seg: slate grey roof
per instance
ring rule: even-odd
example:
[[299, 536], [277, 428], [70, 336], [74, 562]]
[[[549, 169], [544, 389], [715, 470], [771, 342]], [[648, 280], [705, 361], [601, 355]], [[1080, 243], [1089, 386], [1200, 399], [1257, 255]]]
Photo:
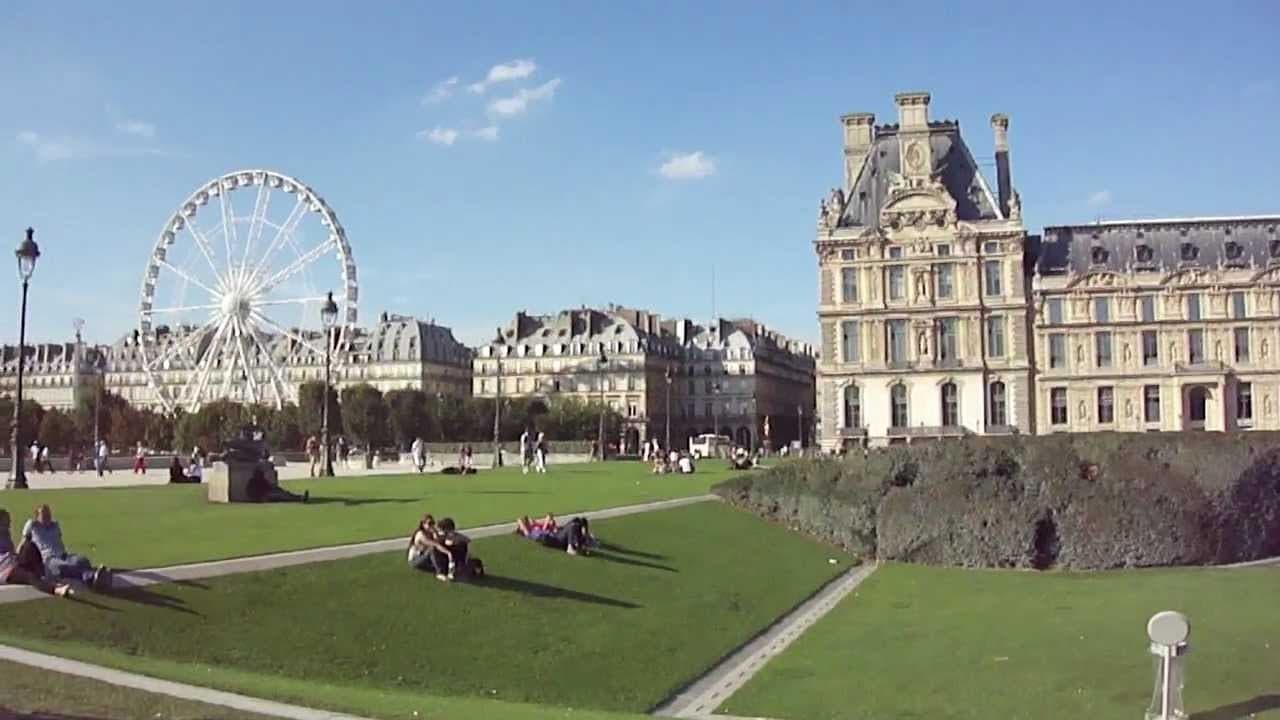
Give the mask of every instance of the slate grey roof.
[[1188, 267], [1211, 268], [1251, 267], [1260, 268], [1280, 262], [1280, 216], [1196, 218], [1106, 222], [1084, 225], [1046, 227], [1035, 267], [1041, 275], [1081, 274], [1103, 270], [1119, 273], [1142, 272], [1169, 272]]
[[[958, 122], [952, 121], [929, 122], [934, 174], [939, 174], [941, 181], [957, 204], [957, 218], [964, 221], [997, 220], [1002, 216], [993, 204], [994, 199], [981, 176], [975, 160], [961, 136]], [[898, 126], [891, 124], [876, 127], [874, 141], [847, 201], [841, 224], [866, 227], [879, 227], [880, 211], [888, 197], [891, 173], [901, 173]]]

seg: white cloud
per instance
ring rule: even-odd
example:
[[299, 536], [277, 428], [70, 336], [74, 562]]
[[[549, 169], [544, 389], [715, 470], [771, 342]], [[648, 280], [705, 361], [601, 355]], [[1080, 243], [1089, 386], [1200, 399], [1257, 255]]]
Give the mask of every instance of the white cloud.
[[715, 161], [700, 151], [690, 153], [674, 154], [660, 166], [657, 172], [665, 178], [675, 180], [700, 179], [713, 175], [716, 171]]
[[29, 148], [33, 151], [40, 162], [45, 162], [70, 159], [78, 154], [82, 154], [85, 149], [80, 142], [70, 138], [47, 138], [33, 131], [28, 130], [18, 133], [16, 138], [19, 143]]
[[422, 104], [431, 104], [440, 102], [451, 96], [460, 81], [459, 77], [453, 76], [436, 84], [432, 89], [422, 100]]
[[418, 132], [417, 136], [421, 139], [437, 144], [447, 146], [452, 146], [461, 134], [457, 129], [437, 127], [430, 130], [423, 130]]
[[533, 59], [517, 59], [506, 63], [499, 64], [490, 68], [484, 80], [468, 85], [468, 91], [477, 94], [483, 94], [492, 85], [502, 82], [524, 79], [531, 76], [538, 69]]
[[1088, 204], [1093, 207], [1102, 207], [1110, 204], [1112, 200], [1112, 194], [1110, 190], [1101, 190], [1091, 194], [1088, 198]]
[[499, 128], [495, 125], [491, 125], [475, 130], [470, 133], [473, 137], [483, 140], [490, 141], [496, 141], [499, 136]]
[[144, 121], [130, 119], [117, 122], [116, 127], [117, 131], [127, 134], [149, 139], [155, 137], [156, 131], [155, 125]]
[[525, 112], [532, 103], [542, 100], [548, 100], [552, 98], [561, 82], [561, 78], [555, 78], [543, 84], [532, 88], [522, 88], [513, 96], [497, 99], [490, 103], [489, 111], [494, 114], [502, 116], [513, 116]]

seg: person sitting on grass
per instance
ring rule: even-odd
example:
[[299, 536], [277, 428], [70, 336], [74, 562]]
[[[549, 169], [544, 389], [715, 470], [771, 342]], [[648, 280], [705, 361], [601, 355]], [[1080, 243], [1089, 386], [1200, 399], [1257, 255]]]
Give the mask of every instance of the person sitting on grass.
[[23, 584], [32, 586], [43, 592], [61, 597], [68, 597], [74, 594], [70, 583], [48, 583], [39, 571], [34, 572], [23, 565], [20, 556], [13, 543], [11, 535], [11, 518], [6, 510], [0, 508], [0, 585], [9, 584]]
[[78, 580], [88, 586], [101, 590], [111, 589], [113, 579], [111, 570], [104, 565], [94, 569], [89, 559], [85, 556], [67, 553], [63, 542], [60, 525], [53, 519], [51, 508], [45, 503], [36, 508], [33, 517], [25, 523], [22, 532], [23, 543], [32, 543], [38, 551], [44, 566], [46, 578], [53, 580]]
[[484, 575], [483, 563], [470, 555], [469, 548], [470, 538], [457, 530], [455, 522], [452, 518], [447, 517], [438, 522], [437, 545], [430, 550], [433, 565], [436, 571], [436, 578], [443, 581], [451, 581], [466, 577], [478, 578]]
[[682, 454], [677, 461], [678, 472], [682, 474], [691, 474], [696, 471], [691, 458], [688, 454]]
[[269, 480], [262, 468], [258, 467], [254, 471], [247, 487], [247, 495], [252, 502], [263, 503], [288, 502], [298, 502], [305, 503], [309, 501], [309, 490], [300, 495], [288, 491], [280, 487], [277, 482]]
[[523, 516], [517, 519], [516, 534], [529, 539], [537, 541], [546, 535], [553, 532], [558, 528], [557, 523], [553, 515], [549, 513], [540, 520], [532, 520], [527, 516]]
[[[411, 537], [409, 542], [407, 560], [409, 565], [415, 569], [437, 573], [433, 561], [432, 551], [441, 548], [439, 541], [439, 533], [434, 516], [428, 513], [424, 515]], [[447, 564], [444, 571], [447, 572]]]

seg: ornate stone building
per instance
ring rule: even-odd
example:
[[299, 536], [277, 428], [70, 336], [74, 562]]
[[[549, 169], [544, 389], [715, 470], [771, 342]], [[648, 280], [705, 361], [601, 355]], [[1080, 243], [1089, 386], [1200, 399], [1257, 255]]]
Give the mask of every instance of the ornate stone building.
[[823, 447], [830, 449], [851, 445], [896, 443], [915, 439], [1033, 430], [1034, 410], [1027, 325], [1028, 287], [1023, 258], [1026, 239], [1018, 196], [1010, 182], [1006, 116], [992, 116], [999, 192], [992, 194], [954, 120], [930, 121], [928, 93], [897, 94], [898, 123], [876, 126], [870, 113], [844, 115], [844, 185], [821, 204], [815, 246], [818, 255], [819, 315], [822, 342], [818, 376]]
[[[454, 338], [449, 328], [410, 317], [384, 313], [373, 328], [355, 328], [335, 367], [332, 380], [337, 388], [366, 382], [385, 392], [394, 389], [420, 389], [433, 395], [466, 397], [470, 392], [472, 351]], [[136, 331], [107, 346], [87, 346], [77, 343], [28, 346], [23, 395], [47, 407], [72, 408], [84, 388], [95, 388], [100, 367], [104, 386], [138, 407], [164, 409], [142, 365]], [[265, 338], [264, 346], [274, 356], [287, 386], [295, 389], [304, 382], [324, 380], [324, 356], [313, 349], [324, 346], [324, 332], [294, 330], [306, 345], [293, 338], [278, 335]], [[0, 394], [11, 395], [16, 378], [17, 347], [5, 346], [0, 349]], [[177, 353], [173, 362], [159, 374], [161, 382], [173, 388], [188, 384], [196, 370]], [[159, 346], [181, 345], [186, 332], [184, 328], [157, 327]], [[255, 354], [249, 355], [256, 360], [253, 379], [264, 387], [270, 385], [270, 366]], [[242, 401], [233, 385], [228, 398]]]
[[1038, 431], [1100, 431], [1280, 429], [1280, 233], [1280, 216], [1111, 222], [1046, 228], [1036, 267], [1034, 328], [1037, 360]]
[[625, 451], [635, 452], [645, 440], [653, 436], [664, 442], [669, 416], [673, 445], [719, 426], [720, 432], [751, 448], [763, 441], [765, 418], [770, 417], [771, 440], [776, 444], [794, 438], [800, 416], [813, 414], [813, 349], [788, 339], [751, 320], [721, 320], [705, 328], [687, 320], [665, 319], [648, 311], [612, 306], [602, 310], [585, 308], [562, 311], [553, 315], [530, 315], [520, 311], [491, 344], [478, 349], [474, 365], [473, 393], [479, 397], [506, 397], [539, 397], [574, 396], [586, 402], [604, 402], [624, 416], [623, 438], [615, 439]]

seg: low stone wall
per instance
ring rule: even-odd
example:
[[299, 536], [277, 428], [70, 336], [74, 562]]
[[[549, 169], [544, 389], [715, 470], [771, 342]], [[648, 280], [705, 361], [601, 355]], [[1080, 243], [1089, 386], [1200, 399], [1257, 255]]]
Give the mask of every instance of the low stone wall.
[[1200, 433], [1106, 434], [1009, 438], [977, 438], [889, 448], [843, 459], [789, 461], [768, 472], [744, 475], [717, 486], [714, 491], [729, 502], [865, 556], [920, 563], [980, 567], [1095, 569], [1123, 567], [1230, 563], [1280, 555], [1280, 433]]

